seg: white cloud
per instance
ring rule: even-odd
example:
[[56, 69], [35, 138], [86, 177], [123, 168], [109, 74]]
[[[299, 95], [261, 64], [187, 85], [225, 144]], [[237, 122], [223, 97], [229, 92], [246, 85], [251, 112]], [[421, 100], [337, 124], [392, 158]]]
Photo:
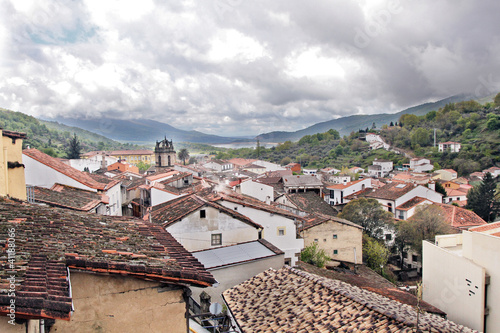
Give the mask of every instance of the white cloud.
[[[492, 1], [476, 2], [462, 0], [458, 6], [452, 1], [429, 1], [408, 2], [389, 0], [320, 0], [313, 2], [264, 2], [222, 1], [223, 8], [209, 2], [99, 1], [0, 0], [2, 4], [0, 34], [0, 106], [39, 116], [64, 115], [91, 117], [110, 114], [124, 118], [149, 118], [185, 129], [194, 129], [221, 135], [247, 135], [276, 130], [294, 130], [341, 116], [357, 113], [395, 112], [409, 106], [469, 90], [491, 91], [498, 86], [500, 69], [497, 59], [500, 37], [496, 24], [500, 4]], [[360, 31], [366, 34], [367, 45], [356, 45], [356, 34]]]

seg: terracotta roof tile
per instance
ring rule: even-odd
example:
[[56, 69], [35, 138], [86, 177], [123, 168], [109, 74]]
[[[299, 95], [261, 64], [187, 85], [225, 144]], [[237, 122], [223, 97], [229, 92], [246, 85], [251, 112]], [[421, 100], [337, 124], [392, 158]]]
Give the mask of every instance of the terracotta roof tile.
[[432, 205], [436, 205], [442, 208], [445, 214], [445, 221], [452, 227], [459, 230], [467, 229], [474, 226], [484, 225], [488, 224], [474, 212], [464, 208], [458, 207], [454, 205], [435, 203]]
[[34, 187], [35, 201], [45, 203], [53, 206], [83, 211], [89, 211], [97, 207], [99, 204], [109, 202], [109, 198], [106, 196], [98, 194], [97, 193], [59, 184], [56, 184], [50, 189], [39, 187]]
[[[242, 331], [263, 332], [385, 332], [411, 332], [416, 326], [417, 314], [413, 307], [340, 281], [323, 278], [316, 275], [288, 267], [285, 267], [277, 271], [270, 269], [234, 287], [224, 291], [222, 295], [231, 313]], [[435, 315], [425, 313], [420, 315], [419, 328], [424, 332], [472, 332], [472, 330]]]
[[317, 194], [313, 192], [299, 192], [297, 193], [285, 194], [288, 199], [298, 207], [299, 209], [308, 213], [320, 213], [328, 215], [337, 215], [338, 213], [337, 211]]
[[197, 286], [211, 286], [215, 281], [211, 274], [167, 232], [163, 228], [134, 218], [114, 217], [83, 213], [56, 208], [50, 208], [7, 201], [0, 201], [0, 286], [0, 313], [6, 313], [9, 300], [4, 287], [8, 282], [11, 269], [8, 262], [7, 242], [9, 229], [14, 228], [16, 249], [15, 260], [16, 289], [23, 293], [16, 295], [26, 304], [19, 307], [16, 299], [16, 315], [34, 318], [68, 319], [71, 306], [66, 278], [66, 267], [78, 270], [109, 274], [127, 275], [141, 279], [154, 280], [166, 283], [185, 283]]
[[373, 198], [390, 200], [394, 200], [409, 192], [414, 189], [417, 185], [406, 183], [392, 182], [366, 195], [366, 197]]
[[221, 205], [216, 202], [220, 197], [216, 195], [209, 189], [205, 189], [205, 190], [187, 195], [181, 197], [156, 206], [152, 207], [151, 218], [154, 223], [162, 225], [163, 227], [171, 225], [179, 221], [186, 216], [204, 207], [212, 207], [227, 215], [231, 216], [258, 229], [262, 229], [262, 226], [249, 218], [231, 209], [229, 209]]
[[106, 190], [119, 183], [119, 180], [113, 180], [107, 177], [96, 175], [92, 175], [78, 170], [62, 162], [55, 158], [43, 153], [36, 149], [32, 148], [23, 150], [23, 154], [55, 170], [87, 186], [94, 189], [99, 190]]
[[331, 216], [317, 213], [307, 215], [304, 219], [305, 219], [305, 221], [302, 226], [301, 231], [309, 229], [313, 227], [329, 221], [331, 221], [358, 228], [363, 230], [363, 227], [357, 224], [347, 220], [335, 216]]

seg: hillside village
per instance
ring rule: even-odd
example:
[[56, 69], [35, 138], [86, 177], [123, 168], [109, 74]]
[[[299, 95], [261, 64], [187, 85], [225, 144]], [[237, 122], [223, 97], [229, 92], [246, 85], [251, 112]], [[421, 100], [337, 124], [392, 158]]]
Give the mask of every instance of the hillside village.
[[[155, 332], [344, 331], [453, 332], [500, 331], [500, 267], [500, 222], [495, 222], [498, 209], [496, 186], [500, 168], [491, 163], [486, 168], [466, 174], [467, 169], [442, 168], [418, 145], [414, 151], [393, 145], [398, 139], [387, 134], [392, 126], [359, 132], [349, 149], [396, 154], [400, 165], [390, 159], [374, 157], [366, 167], [352, 165], [315, 167], [313, 163], [289, 159], [281, 163], [260, 159], [204, 154], [190, 160], [187, 150], [177, 151], [173, 140], [159, 137], [153, 149], [89, 151], [73, 159], [55, 158], [35, 148], [22, 147], [27, 134], [1, 129], [3, 155], [0, 161], [1, 270], [0, 275], [0, 332], [100, 331], [109, 332], [143, 331], [144, 326]], [[433, 154], [458, 155], [470, 141], [436, 140]], [[329, 131], [332, 140], [342, 140], [335, 131]], [[405, 123], [415, 120], [405, 117]]]

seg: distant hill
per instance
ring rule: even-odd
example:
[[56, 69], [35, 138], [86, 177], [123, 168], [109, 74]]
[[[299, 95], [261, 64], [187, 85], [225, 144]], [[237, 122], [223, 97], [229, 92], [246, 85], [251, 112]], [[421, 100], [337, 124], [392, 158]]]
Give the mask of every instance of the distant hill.
[[143, 144], [150, 144], [165, 137], [176, 142], [189, 142], [194, 143], [217, 144], [231, 143], [237, 141], [246, 141], [246, 139], [231, 137], [225, 137], [207, 134], [193, 130], [189, 131], [182, 130], [161, 122], [143, 119], [131, 120], [107, 119], [108, 118], [96, 119], [57, 118], [53, 120], [66, 125], [75, 126], [105, 136], [114, 140]]
[[118, 142], [80, 128], [64, 125], [54, 122], [43, 121], [22, 113], [0, 108], [0, 127], [9, 130], [23, 132], [27, 134], [27, 138], [23, 141], [24, 147], [36, 148], [52, 156], [59, 157], [64, 157], [71, 137], [76, 134], [80, 142], [83, 152], [94, 150], [110, 150], [133, 149], [138, 149], [140, 146]]
[[279, 131], [259, 134], [256, 138], [263, 142], [284, 142], [288, 140], [292, 141], [296, 141], [306, 135], [326, 132], [330, 129], [334, 129], [338, 131], [341, 136], [348, 135], [361, 129], [371, 128], [374, 122], [377, 127], [386, 124], [398, 121], [401, 115], [406, 114], [413, 114], [420, 116], [434, 110], [437, 110], [449, 103], [453, 103], [475, 98], [474, 97], [461, 94], [431, 103], [427, 103], [409, 108], [396, 113], [392, 114], [354, 115], [318, 123], [304, 129], [292, 132]]

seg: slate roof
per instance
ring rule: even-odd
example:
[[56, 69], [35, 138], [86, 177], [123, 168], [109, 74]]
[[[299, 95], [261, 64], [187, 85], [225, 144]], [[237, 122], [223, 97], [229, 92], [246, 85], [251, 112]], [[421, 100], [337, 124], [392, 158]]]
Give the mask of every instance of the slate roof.
[[339, 212], [327, 203], [317, 194], [313, 192], [300, 192], [298, 193], [285, 194], [286, 197], [299, 209], [308, 213], [319, 213], [329, 215], [337, 215]]
[[[222, 296], [241, 330], [245, 332], [381, 332], [414, 332], [416, 324], [417, 314], [413, 307], [357, 287], [341, 281], [329, 279], [288, 267], [277, 270], [270, 269], [238, 285], [223, 292]], [[419, 328], [424, 332], [472, 332], [472, 330], [435, 315], [424, 313], [419, 316]]]
[[[141, 279], [158, 281], [164, 283], [179, 283], [202, 287], [212, 285], [216, 281], [208, 271], [167, 232], [160, 227], [134, 218], [114, 217], [78, 212], [56, 208], [25, 204], [5, 200], [0, 202], [0, 314], [8, 314], [10, 298], [7, 294], [9, 283], [7, 279], [10, 275], [15, 275], [16, 289], [16, 318], [45, 318], [70, 320], [71, 302], [67, 279], [67, 268], [103, 274], [126, 275]], [[8, 261], [7, 240], [11, 237], [8, 233], [8, 229], [14, 229], [15, 237], [15, 266], [11, 268]]]
[[89, 211], [95, 208], [102, 203], [109, 203], [109, 197], [92, 192], [60, 184], [55, 184], [51, 189], [43, 188], [38, 186], [34, 187], [35, 201], [45, 203], [53, 206], [88, 212]]
[[231, 209], [229, 209], [215, 202], [219, 197], [209, 190], [206, 190], [184, 196], [153, 207], [152, 206], [151, 219], [154, 223], [159, 224], [165, 227], [169, 226], [181, 220], [190, 214], [204, 207], [212, 207], [232, 217], [250, 225], [258, 229], [262, 229], [262, 226], [249, 218]]
[[36, 149], [32, 148], [23, 150], [23, 154], [65, 175], [91, 188], [98, 190], [107, 190], [119, 183], [119, 180], [114, 180], [107, 177], [94, 174], [91, 174], [80, 171]]
[[300, 231], [306, 230], [326, 222], [331, 221], [346, 225], [357, 228], [362, 229], [363, 229], [363, 227], [357, 224], [347, 220], [338, 217], [321, 214], [315, 213], [307, 215], [304, 219], [305, 219], [305, 221], [300, 229]]

